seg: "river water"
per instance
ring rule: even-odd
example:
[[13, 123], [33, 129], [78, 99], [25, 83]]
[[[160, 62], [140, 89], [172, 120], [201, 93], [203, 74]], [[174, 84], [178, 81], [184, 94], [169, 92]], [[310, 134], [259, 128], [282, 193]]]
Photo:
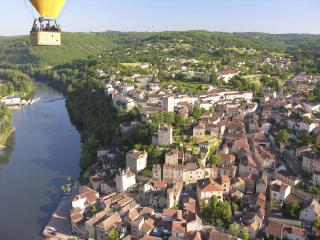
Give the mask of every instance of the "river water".
[[14, 112], [14, 126], [17, 130], [12, 136], [7, 149], [1, 153], [0, 164], [0, 240], [28, 240], [41, 239], [41, 233], [43, 229], [57, 205], [61, 197], [60, 186], [66, 182], [67, 175], [77, 178], [79, 174], [79, 161], [81, 149], [80, 142], [80, 137], [75, 128], [71, 125], [65, 104], [65, 102], [60, 93], [45, 85], [41, 84], [37, 84], [37, 89], [34, 97], [40, 97], [41, 100], [33, 105]]

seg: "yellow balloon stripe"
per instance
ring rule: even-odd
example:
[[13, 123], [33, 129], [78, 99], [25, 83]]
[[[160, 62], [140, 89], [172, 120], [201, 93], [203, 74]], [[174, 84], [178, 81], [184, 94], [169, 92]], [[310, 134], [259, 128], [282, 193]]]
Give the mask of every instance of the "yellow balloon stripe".
[[30, 0], [30, 1], [35, 8], [37, 10], [41, 17], [43, 17], [56, 18], [60, 13], [64, 5], [65, 1], [66, 0]]

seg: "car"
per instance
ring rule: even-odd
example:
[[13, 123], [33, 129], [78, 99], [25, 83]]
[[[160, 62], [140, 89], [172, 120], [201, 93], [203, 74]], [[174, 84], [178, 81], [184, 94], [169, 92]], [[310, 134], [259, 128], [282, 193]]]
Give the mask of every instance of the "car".
[[48, 226], [47, 229], [53, 232], [56, 232], [57, 231], [56, 228]]

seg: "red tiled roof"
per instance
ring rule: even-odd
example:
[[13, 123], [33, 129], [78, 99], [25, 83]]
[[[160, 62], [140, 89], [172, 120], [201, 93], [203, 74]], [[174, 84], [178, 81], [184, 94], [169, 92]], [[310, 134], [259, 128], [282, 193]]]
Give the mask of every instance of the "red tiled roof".
[[292, 234], [296, 235], [297, 236], [303, 237], [306, 236], [306, 231], [303, 229], [295, 227], [293, 227], [292, 230]]
[[282, 236], [282, 231], [283, 225], [279, 223], [271, 221], [269, 221], [269, 223], [265, 231], [266, 231], [266, 233], [275, 236], [273, 237], [277, 237], [281, 238]]
[[231, 237], [227, 234], [222, 233], [215, 230], [212, 230], [210, 233], [209, 240], [231, 240]]

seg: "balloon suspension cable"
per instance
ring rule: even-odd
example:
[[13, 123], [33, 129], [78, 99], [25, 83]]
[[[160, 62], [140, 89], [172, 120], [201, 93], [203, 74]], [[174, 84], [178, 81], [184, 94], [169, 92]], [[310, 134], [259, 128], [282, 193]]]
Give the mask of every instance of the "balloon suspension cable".
[[63, 15], [68, 6], [70, 2], [70, 0], [66, 0], [65, 4], [61, 12], [57, 18], [58, 19]]
[[30, 12], [33, 19], [34, 20], [36, 20], [36, 18], [33, 13], [32, 9], [29, 7], [28, 6], [27, 2], [26, 1], [28, 0], [24, 0], [25, 8]]

